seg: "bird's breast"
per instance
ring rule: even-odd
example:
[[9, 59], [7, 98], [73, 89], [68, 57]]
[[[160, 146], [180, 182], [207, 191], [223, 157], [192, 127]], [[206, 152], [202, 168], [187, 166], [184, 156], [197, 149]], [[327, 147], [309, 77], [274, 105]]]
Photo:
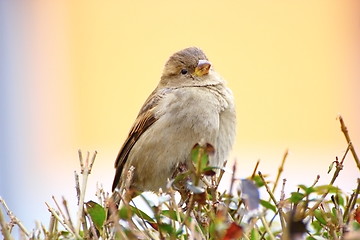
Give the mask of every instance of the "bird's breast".
[[[221, 124], [226, 124], [233, 121], [229, 113], [228, 108], [234, 104], [221, 97], [221, 92], [212, 89], [201, 87], [184, 88], [174, 89], [160, 100], [155, 110], [156, 122], [151, 125], [141, 136], [129, 154], [128, 164], [134, 165], [138, 185], [145, 190], [157, 190], [156, 188], [163, 187], [169, 177], [171, 179], [172, 172], [178, 163], [190, 161], [190, 153], [193, 146], [197, 143], [202, 140], [213, 145], [217, 153], [209, 159], [216, 165], [225, 160], [219, 158], [225, 158], [233, 142], [233, 136], [230, 134], [232, 130], [232, 126], [224, 128]], [[231, 140], [224, 141], [228, 133]], [[222, 146], [225, 142], [226, 146]]]

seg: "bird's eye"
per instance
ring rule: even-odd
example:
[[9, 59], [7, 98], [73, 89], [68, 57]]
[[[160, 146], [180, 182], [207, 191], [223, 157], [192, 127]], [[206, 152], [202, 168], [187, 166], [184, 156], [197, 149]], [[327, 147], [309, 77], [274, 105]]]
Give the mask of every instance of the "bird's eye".
[[182, 69], [181, 71], [181, 75], [182, 74], [184, 75], [188, 73], [188, 70], [186, 69]]

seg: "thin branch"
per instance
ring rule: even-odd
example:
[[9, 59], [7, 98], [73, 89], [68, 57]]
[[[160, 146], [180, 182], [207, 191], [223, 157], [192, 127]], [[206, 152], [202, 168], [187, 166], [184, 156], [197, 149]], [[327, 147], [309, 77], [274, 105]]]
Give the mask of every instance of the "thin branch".
[[[51, 234], [49, 235], [53, 235], [55, 232], [57, 225], [57, 220], [52, 214], [51, 216], [49, 225], [48, 232]], [[44, 232], [44, 235], [46, 235], [46, 231], [42, 231]]]
[[[285, 200], [285, 189], [286, 181], [287, 181], [284, 177], [282, 187], [280, 194], [280, 199], [279, 204], [282, 204]], [[270, 221], [268, 225], [269, 225], [270, 228], [275, 218], [279, 212], [279, 210], [277, 210], [277, 211], [274, 215]], [[264, 237], [266, 233], [266, 232], [267, 231], [263, 232], [260, 238], [261, 239], [265, 239]], [[269, 202], [271, 199], [270, 197], [270, 199]]]
[[312, 187], [314, 187], [318, 182], [320, 178], [320, 174], [319, 176], [318, 174], [314, 182], [311, 186]]
[[5, 208], [6, 212], [9, 217], [11, 221], [12, 222], [17, 225], [24, 234], [28, 237], [30, 237], [30, 235], [26, 228], [25, 227], [22, 223], [12, 212], [7, 205], [5, 201], [1, 198], [0, 197], [0, 202], [3, 206]]
[[274, 195], [271, 191], [265, 179], [260, 171], [259, 170], [258, 174], [262, 180], [267, 191], [270, 196], [270, 197], [278, 209], [279, 213], [280, 220], [283, 231], [284, 230], [286, 229], [286, 226], [284, 214], [282, 210], [282, 208], [279, 203], [276, 199]]
[[52, 196], [52, 198], [55, 203], [60, 214], [64, 220], [64, 223], [68, 225], [69, 227], [70, 228], [71, 228], [74, 233], [75, 231], [75, 230], [72, 223], [69, 220], [65, 215], [61, 209], [60, 206], [54, 196]]
[[217, 181], [215, 185], [215, 190], [217, 190], [220, 182], [225, 172], [225, 170], [224, 170], [227, 163], [227, 159], [225, 162], [224, 160], [223, 166], [220, 171], [220, 173]]
[[84, 167], [82, 153], [80, 149], [79, 148], [78, 153], [79, 157], [80, 165], [81, 170], [83, 170]]
[[283, 202], [285, 199], [285, 189], [286, 181], [287, 181], [284, 177], [282, 187], [280, 194], [280, 202]]
[[227, 206], [226, 212], [229, 207], [231, 201], [233, 186], [235, 181], [236, 167], [236, 160], [233, 165], [232, 172], [231, 180], [229, 190], [229, 196], [225, 203], [226, 203], [226, 208]]
[[[346, 156], [350, 148], [350, 145], [348, 145], [347, 150], [346, 150], [344, 155], [341, 161], [342, 162], [335, 161], [336, 163], [336, 169], [332, 178], [329, 184], [331, 186], [333, 185], [340, 172], [343, 168], [343, 164]], [[313, 207], [307, 211], [305, 215], [307, 216], [312, 214], [320, 205], [323, 201], [329, 192], [330, 191], [328, 191], [324, 193], [319, 200], [315, 203]]]
[[253, 217], [252, 219], [251, 217], [249, 224], [248, 222], [248, 226], [246, 226], [246, 230], [244, 234], [243, 235], [243, 236], [247, 236], [250, 235], [251, 232], [255, 226], [256, 222], [258, 221], [258, 217]]
[[75, 171], [74, 170], [75, 182], [75, 187], [77, 199], [77, 204], [79, 204], [80, 200], [80, 189], [79, 176], [77, 172]]
[[276, 188], [281, 175], [284, 169], [285, 160], [287, 159], [288, 154], [288, 150], [287, 148], [283, 156], [281, 164], [278, 169], [278, 171], [276, 179], [273, 187], [272, 192], [276, 192], [275, 191]]
[[81, 223], [82, 223], [84, 216], [84, 201], [85, 195], [88, 179], [88, 177], [91, 172], [91, 168], [93, 165], [97, 152], [94, 153], [91, 162], [89, 162], [89, 152], [87, 152], [87, 155], [85, 164], [84, 164], [81, 151], [79, 149], [79, 159], [81, 168], [82, 180], [82, 184], [80, 192], [79, 205], [77, 216], [77, 224], [75, 230], [76, 235], [79, 235]]
[[258, 167], [260, 163], [260, 161], [259, 159], [256, 163], [255, 167], [251, 176], [252, 181], [253, 180], [256, 174]]
[[[4, 236], [4, 240], [13, 240], [13, 239], [8, 228], [7, 224], [6, 224], [4, 216], [2, 211], [0, 208], [0, 223], [2, 235]], [[2, 200], [1, 198], [0, 200]]]
[[[170, 207], [173, 209], [175, 209], [176, 217], [177, 220], [180, 224], [181, 222], [180, 211], [177, 203], [176, 202], [175, 197], [175, 193], [174, 189], [171, 186], [168, 188], [168, 192], [171, 198], [169, 202], [170, 202]], [[181, 236], [181, 240], [185, 240], [185, 238], [182, 234]]]
[[95, 161], [95, 159], [97, 155], [97, 151], [95, 151], [93, 155], [92, 159], [89, 166], [89, 174], [91, 174], [92, 168]]
[[80, 235], [77, 236], [64, 222], [53, 208], [45, 202], [45, 203], [48, 208], [48, 209], [51, 213], [64, 228], [71, 234], [77, 238], [80, 238]]
[[89, 219], [90, 229], [90, 230], [92, 234], [92, 239], [98, 240], [99, 239], [97, 234], [96, 229], [94, 225], [92, 219], [91, 221], [91, 217], [87, 214], [86, 214]]
[[341, 129], [347, 141], [353, 156], [356, 164], [359, 170], [360, 170], [360, 161], [357, 155], [353, 146], [350, 138], [349, 133], [343, 119], [341, 115], [338, 115], [341, 126]]
[[268, 225], [264, 216], [261, 216], [260, 219], [263, 225], [271, 240], [275, 240], [275, 237], [272, 233], [269, 227], [269, 225]]
[[66, 220], [67, 219], [68, 224], [71, 228], [74, 232], [75, 231], [74, 226], [71, 219], [69, 210], [66, 199], [64, 197], [62, 198], [64, 207], [66, 212], [66, 217], [64, 219]]
[[[357, 201], [358, 196], [360, 192], [360, 178], [357, 179], [358, 183], [357, 188], [352, 197], [350, 200], [350, 203], [348, 204], [348, 208], [345, 209], [344, 216], [344, 223], [345, 221], [347, 225], [348, 224], [350, 220], [350, 214], [354, 208]], [[351, 200], [352, 199], [352, 202]]]

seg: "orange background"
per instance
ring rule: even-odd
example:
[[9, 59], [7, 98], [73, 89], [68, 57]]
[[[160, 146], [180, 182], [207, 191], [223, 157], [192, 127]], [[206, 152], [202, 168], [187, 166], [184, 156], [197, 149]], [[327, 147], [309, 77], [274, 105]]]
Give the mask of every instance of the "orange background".
[[[290, 151], [283, 176], [288, 179], [287, 192], [294, 191], [297, 184], [312, 184], [317, 174], [321, 175], [320, 184], [326, 184], [332, 176], [325, 173], [336, 156], [342, 157], [347, 146], [336, 119], [339, 112], [344, 117], [356, 148], [360, 155], [360, 36], [359, 13], [360, 5], [358, 1], [232, 1], [225, 3], [214, 1], [137, 1], [129, 4], [124, 1], [17, 1], [0, 2], [1, 33], [4, 37], [0, 40], [1, 114], [0, 193], [17, 216], [32, 228], [34, 219], [47, 220], [49, 215], [43, 202], [50, 202], [51, 195], [63, 196], [75, 203], [73, 171], [78, 169], [77, 148], [99, 152], [89, 184], [87, 199], [94, 199], [95, 186], [97, 182], [104, 185], [105, 190], [110, 190], [114, 171], [113, 166], [114, 160], [143, 102], [155, 87], [161, 75], [163, 64], [172, 53], [188, 46], [198, 46], [206, 52], [214, 67], [228, 82], [235, 95], [238, 120], [236, 143], [230, 159], [236, 159], [238, 164], [237, 176], [243, 178], [251, 174], [256, 161], [260, 159], [260, 171], [270, 174], [269, 179], [273, 181], [285, 149]], [[359, 172], [350, 156], [345, 160], [345, 167], [336, 183], [347, 191], [354, 189]]]

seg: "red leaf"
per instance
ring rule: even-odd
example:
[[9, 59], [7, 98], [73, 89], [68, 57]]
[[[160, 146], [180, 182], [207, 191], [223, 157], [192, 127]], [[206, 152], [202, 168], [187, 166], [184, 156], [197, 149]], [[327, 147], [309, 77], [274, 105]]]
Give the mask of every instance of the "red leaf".
[[215, 149], [211, 144], [207, 143], [206, 142], [205, 150], [206, 148], [206, 152], [210, 155], [213, 155], [215, 153]]
[[216, 175], [216, 172], [213, 170], [205, 170], [207, 171], [203, 171], [203, 174], [206, 176], [212, 176]]
[[194, 194], [193, 196], [195, 201], [202, 205], [205, 205], [206, 203], [206, 193], [204, 192], [202, 193]]
[[242, 238], [241, 237], [243, 233], [243, 230], [241, 226], [233, 222], [234, 223], [231, 223], [229, 227], [226, 231], [226, 233], [222, 240], [229, 240]]
[[360, 204], [356, 209], [354, 213], [354, 218], [359, 224], [360, 222]]
[[150, 222], [146, 221], [153, 229], [154, 227], [154, 230], [158, 231], [159, 229], [158, 224], [154, 222]]

